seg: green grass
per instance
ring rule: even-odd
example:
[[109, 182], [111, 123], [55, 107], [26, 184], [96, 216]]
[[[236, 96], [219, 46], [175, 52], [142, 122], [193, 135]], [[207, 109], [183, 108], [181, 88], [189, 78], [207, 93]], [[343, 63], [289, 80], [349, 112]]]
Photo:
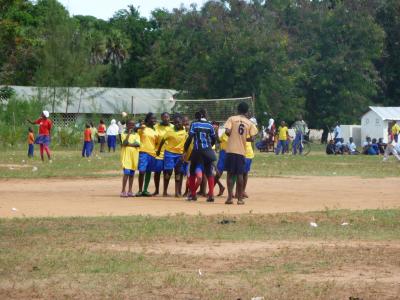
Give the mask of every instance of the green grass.
[[[278, 248], [265, 254], [248, 252], [235, 257], [212, 257], [201, 255], [183, 255], [168, 252], [150, 253], [145, 251], [111, 250], [110, 245], [150, 245], [156, 249], [163, 244], [189, 245], [200, 242], [210, 245], [232, 241], [236, 242], [257, 241], [341, 241], [347, 243], [354, 241], [400, 241], [400, 210], [335, 211], [265, 215], [245, 215], [238, 217], [216, 216], [191, 216], [181, 215], [165, 217], [146, 217], [142, 216], [81, 218], [36, 218], [0, 219], [0, 298], [8, 298], [125, 298], [224, 299], [248, 299], [255, 296], [264, 296], [268, 299], [330, 299], [361, 295], [367, 298], [376, 298], [389, 290], [387, 285], [378, 283], [370, 284], [348, 283], [344, 286], [331, 281], [317, 282], [299, 280], [299, 276], [313, 276], [334, 270], [347, 270], [361, 265], [365, 268], [378, 268], [396, 264], [398, 248], [351, 247], [341, 246], [332, 248], [307, 246], [303, 248]], [[227, 217], [236, 222], [222, 225], [219, 221]], [[320, 227], [314, 228], [309, 226], [310, 219], [316, 221]], [[350, 226], [340, 226], [343, 221], [349, 222]], [[235, 252], [234, 248], [228, 250], [228, 255]], [[199, 277], [199, 268], [205, 274]]]
[[[362, 155], [354, 156], [329, 156], [324, 153], [320, 145], [315, 145], [313, 151], [306, 157], [302, 156], [282, 155], [278, 156], [268, 153], [257, 153], [252, 165], [251, 176], [263, 177], [276, 176], [347, 176], [378, 177], [397, 177], [400, 173], [400, 164], [392, 159], [383, 164], [381, 156], [366, 156]], [[34, 178], [57, 177], [91, 177], [120, 176], [119, 152], [98, 154], [89, 159], [83, 159], [80, 155], [80, 149], [77, 147], [73, 149], [58, 149], [54, 150], [53, 160], [52, 164], [40, 162], [38, 155], [32, 160], [27, 159], [25, 150], [18, 149], [13, 151], [8, 149], [3, 150], [0, 159], [0, 178]], [[37, 167], [37, 171], [33, 172], [33, 167]]]

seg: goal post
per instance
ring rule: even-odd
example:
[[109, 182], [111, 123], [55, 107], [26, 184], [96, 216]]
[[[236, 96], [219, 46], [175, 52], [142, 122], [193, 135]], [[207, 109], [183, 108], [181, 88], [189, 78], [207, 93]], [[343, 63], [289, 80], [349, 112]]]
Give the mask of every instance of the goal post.
[[195, 113], [202, 109], [206, 109], [209, 121], [217, 121], [221, 122], [227, 120], [231, 116], [237, 114], [237, 107], [239, 103], [244, 102], [248, 103], [250, 113], [254, 114], [254, 97], [242, 97], [240, 98], [234, 98], [212, 99], [174, 99], [174, 104], [171, 109], [171, 113], [179, 113], [183, 115], [187, 115], [191, 119], [193, 119]]

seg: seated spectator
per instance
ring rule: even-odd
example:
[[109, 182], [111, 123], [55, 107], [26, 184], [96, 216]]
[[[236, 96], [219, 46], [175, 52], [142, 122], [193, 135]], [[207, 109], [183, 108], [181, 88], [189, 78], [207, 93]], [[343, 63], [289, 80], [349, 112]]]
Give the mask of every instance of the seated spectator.
[[354, 142], [352, 137], [350, 137], [349, 140], [348, 144], [346, 146], [348, 154], [352, 155], [356, 155], [359, 154], [359, 151], [358, 151], [356, 146]]
[[343, 154], [344, 150], [343, 138], [338, 138], [336, 141], [335, 149], [335, 153], [338, 154]]
[[368, 155], [368, 151], [372, 143], [371, 144], [371, 139], [370, 137], [366, 137], [366, 141], [363, 143], [362, 148], [363, 146], [362, 153], [362, 154], [367, 155]]
[[330, 155], [335, 154], [336, 154], [336, 148], [334, 142], [334, 141], [332, 138], [327, 145], [326, 148], [326, 154]]
[[371, 146], [373, 150], [370, 155], [379, 155], [379, 149], [377, 141], [377, 139], [375, 138], [372, 139], [372, 144]]
[[386, 147], [387, 147], [387, 144], [383, 142], [383, 138], [379, 138], [378, 142], [379, 154], [384, 155]]
[[[375, 146], [374, 147], [372, 141], [370, 137], [367, 137], [366, 140], [367, 141], [363, 143], [363, 152], [361, 152], [365, 155], [377, 155], [379, 150], [377, 152], [377, 145], [375, 142]], [[374, 141], [376, 142], [376, 140]]]

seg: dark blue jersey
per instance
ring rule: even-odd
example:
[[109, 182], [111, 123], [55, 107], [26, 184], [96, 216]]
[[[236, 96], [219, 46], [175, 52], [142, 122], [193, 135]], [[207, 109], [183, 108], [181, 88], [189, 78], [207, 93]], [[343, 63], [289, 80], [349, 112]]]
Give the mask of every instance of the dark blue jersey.
[[212, 149], [212, 147], [215, 143], [216, 137], [214, 129], [211, 123], [207, 121], [194, 121], [191, 125], [189, 132], [189, 136], [185, 144], [185, 150], [187, 150], [193, 139], [193, 150], [201, 150]]

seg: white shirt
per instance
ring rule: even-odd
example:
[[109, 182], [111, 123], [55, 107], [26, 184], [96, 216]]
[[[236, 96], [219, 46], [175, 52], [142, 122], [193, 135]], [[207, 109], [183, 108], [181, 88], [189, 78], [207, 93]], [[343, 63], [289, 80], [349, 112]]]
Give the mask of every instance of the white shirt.
[[341, 129], [339, 125], [337, 125], [334, 130], [334, 138], [342, 138], [341, 131]]
[[111, 125], [107, 128], [107, 132], [106, 130], [107, 135], [114, 136], [118, 135], [119, 129], [118, 125], [115, 122], [111, 122]]
[[348, 143], [348, 147], [350, 151], [351, 152], [355, 152], [356, 150], [356, 146], [354, 142], [350, 143]]

